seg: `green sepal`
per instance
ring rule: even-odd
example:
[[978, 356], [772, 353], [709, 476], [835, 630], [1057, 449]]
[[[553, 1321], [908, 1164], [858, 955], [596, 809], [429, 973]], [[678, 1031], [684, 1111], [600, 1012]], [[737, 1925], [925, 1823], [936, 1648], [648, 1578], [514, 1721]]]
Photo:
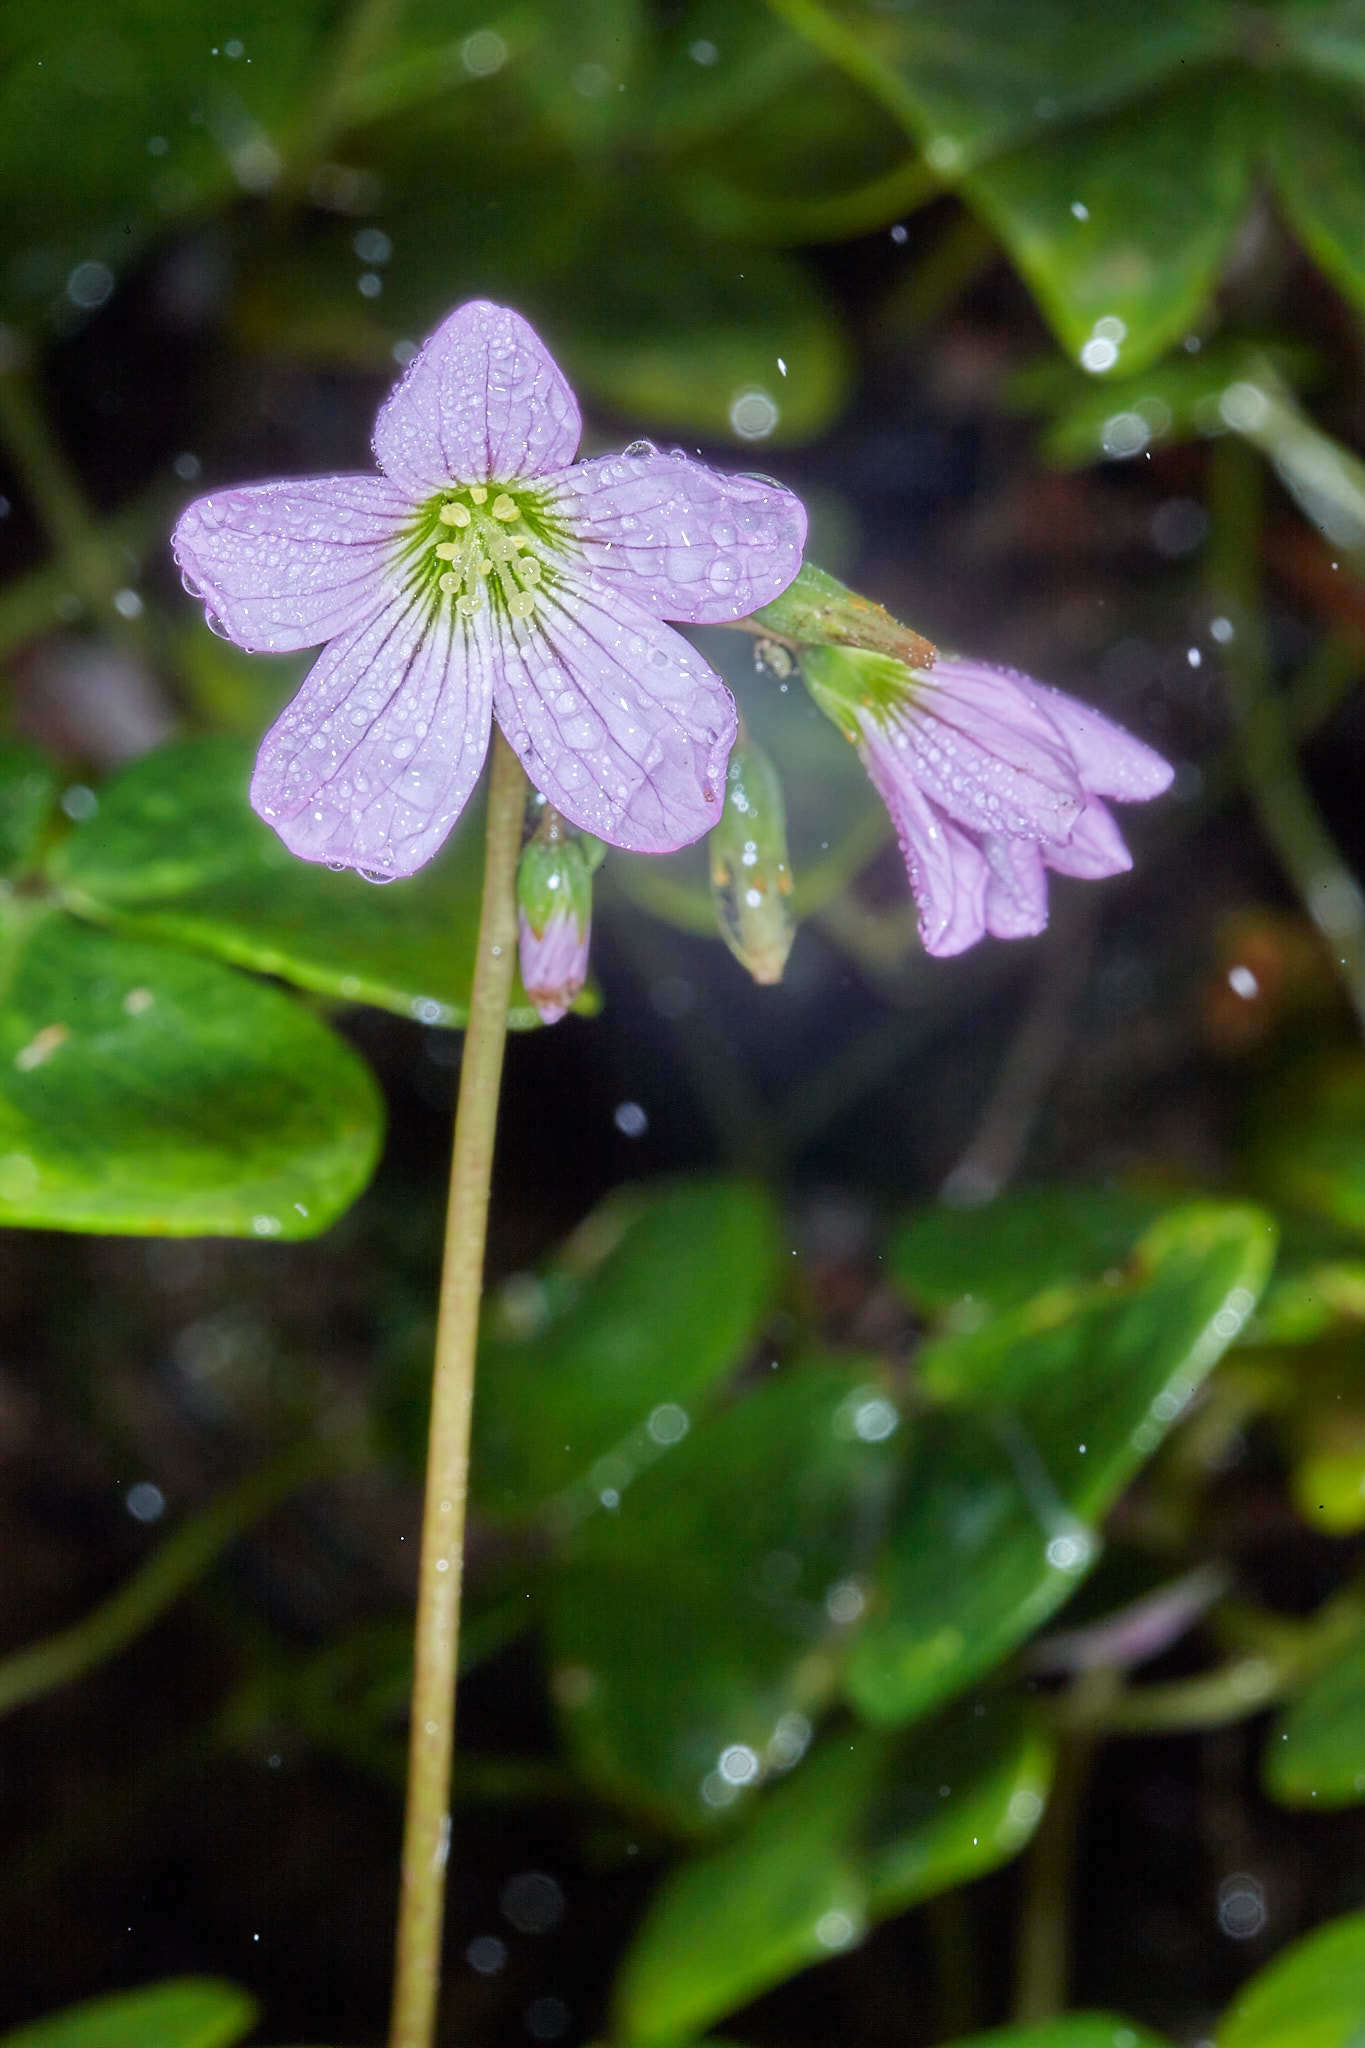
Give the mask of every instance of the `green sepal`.
[[755, 623], [800, 646], [833, 645], [876, 650], [912, 665], [929, 665], [937, 652], [931, 642], [901, 623], [874, 602], [855, 593], [813, 563], [804, 562], [795, 579], [778, 598], [752, 615]]
[[537, 938], [542, 938], [553, 916], [570, 918], [579, 936], [586, 934], [591, 924], [593, 860], [579, 837], [556, 836], [532, 839], [522, 850], [517, 872], [516, 890], [517, 906]]

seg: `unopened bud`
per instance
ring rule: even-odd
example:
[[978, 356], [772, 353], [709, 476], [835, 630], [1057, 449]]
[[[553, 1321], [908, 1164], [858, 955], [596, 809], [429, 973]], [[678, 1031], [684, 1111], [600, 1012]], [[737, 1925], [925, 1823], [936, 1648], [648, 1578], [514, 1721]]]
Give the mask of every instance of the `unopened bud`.
[[788, 857], [783, 795], [777, 772], [767, 753], [746, 736], [737, 742], [730, 756], [723, 813], [708, 841], [712, 895], [722, 938], [757, 983], [768, 985], [780, 982], [796, 929], [791, 908], [792, 875]]
[[592, 871], [601, 855], [596, 846], [580, 838], [568, 836], [557, 819], [523, 848], [518, 867], [517, 890], [520, 965], [525, 991], [545, 1024], [558, 1022], [578, 997], [586, 979], [591, 925]]

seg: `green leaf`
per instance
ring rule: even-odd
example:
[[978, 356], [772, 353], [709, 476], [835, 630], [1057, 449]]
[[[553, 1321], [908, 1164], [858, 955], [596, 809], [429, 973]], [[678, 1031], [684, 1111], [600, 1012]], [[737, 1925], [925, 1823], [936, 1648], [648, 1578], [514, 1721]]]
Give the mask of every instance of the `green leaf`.
[[30, 865], [56, 800], [58, 782], [55, 770], [42, 754], [24, 743], [0, 742], [0, 876], [11, 877]]
[[1278, 1717], [1268, 1736], [1264, 1756], [1264, 1780], [1271, 1795], [1286, 1805], [1334, 1808], [1365, 1802], [1365, 1633], [1341, 1656], [1319, 1673]]
[[1080, 124], [979, 167], [964, 180], [967, 195], [999, 232], [1065, 348], [1089, 370], [1142, 369], [1189, 329], [1213, 289], [1228, 245], [1250, 197], [1253, 159], [1251, 143], [1263, 118], [1254, 92], [1221, 72], [1202, 77], [1099, 121]]
[[[72, 832], [50, 861], [51, 877], [75, 912], [135, 932], [170, 939], [342, 1000], [369, 1003], [431, 1024], [464, 1024], [472, 979], [482, 873], [481, 807], [474, 803], [437, 859], [415, 877], [380, 890], [352, 873], [338, 874], [295, 857], [247, 805], [252, 748], [236, 738], [181, 741], [138, 760], [103, 788], [97, 814]], [[539, 1021], [517, 981], [511, 1019], [514, 1028], [533, 1028]]]
[[254, 2002], [245, 1992], [227, 1983], [208, 1979], [185, 1978], [91, 2000], [3, 2036], [0, 2048], [228, 2048], [251, 2031], [257, 2017]]
[[[502, 1289], [484, 1323], [474, 1424], [473, 1479], [482, 1508], [508, 1516], [533, 1512], [570, 1487], [583, 1493], [578, 1512], [610, 1483], [621, 1493], [625, 1471], [649, 1462], [688, 1428], [690, 1414], [750, 1352], [774, 1297], [777, 1273], [777, 1222], [770, 1195], [747, 1182], [700, 1178], [617, 1194], [595, 1210], [542, 1277], [521, 1276]], [[595, 1469], [604, 1458], [611, 1463], [611, 1482]]]
[[903, 1739], [868, 1731], [835, 1731], [787, 1782], [766, 1795], [747, 1827], [727, 1843], [678, 1867], [657, 1893], [617, 1983], [617, 2010], [622, 2034], [637, 2048], [674, 2043], [811, 1963], [847, 1950], [876, 1922], [997, 1866], [1014, 1855], [1030, 1835], [1043, 1808], [1051, 1762], [1046, 1745], [1013, 1701], [983, 1700]]
[[911, 9], [884, 10], [873, 0], [843, 0], [836, 10], [894, 77], [915, 109], [930, 161], [943, 172], [965, 167], [1031, 136], [1055, 138], [1068, 122], [1105, 113], [1220, 51], [1236, 14], [1225, 0], [1151, 0], [1140, 9], [1097, 10], [1082, 0], [1036, 0], [1026, 9], [1000, 6], [1000, 0], [924, 0]]
[[868, 1374], [843, 1366], [791, 1366], [702, 1424], [621, 1493], [619, 1507], [581, 1523], [549, 1591], [554, 1684], [568, 1734], [584, 1771], [610, 1795], [689, 1832], [723, 1823], [766, 1775], [792, 1762], [809, 1739], [811, 1719], [833, 1689], [847, 1638], [862, 1612], [898, 1461], [896, 1410]]
[[921, 1713], [992, 1667], [1065, 1601], [1099, 1554], [1095, 1525], [1166, 1432], [1253, 1309], [1273, 1257], [1274, 1227], [1268, 1215], [1253, 1209], [1201, 1205], [1170, 1211], [1139, 1240], [1121, 1274], [1053, 1288], [970, 1333], [931, 1342], [920, 1355], [922, 1381], [929, 1391], [952, 1406], [923, 1429], [902, 1485], [886, 1559], [866, 1625], [850, 1651], [845, 1686], [857, 1709], [875, 1722], [898, 1723]]
[[787, 444], [810, 438], [830, 423], [846, 396], [850, 371], [847, 345], [827, 296], [796, 259], [764, 248], [725, 244], [675, 223], [657, 197], [643, 194], [599, 224], [588, 260], [555, 280], [556, 335], [563, 362], [577, 390], [624, 415], [661, 429], [738, 443]]
[[382, 1105], [369, 1069], [324, 1025], [285, 995], [177, 949], [84, 928], [59, 913], [11, 914], [0, 947], [0, 1222], [102, 1232], [302, 1238], [323, 1231], [363, 1188], [375, 1164], [382, 1132]]
[[[1365, 305], [1365, 181], [1360, 173], [1365, 154], [1365, 112], [1359, 90], [1344, 92], [1286, 76], [1278, 93], [1269, 139], [1278, 192], [1293, 227], [1315, 259], [1358, 308]], [[1359, 68], [1362, 43], [1358, 26], [1349, 37], [1356, 64]]]
[[1217, 2048], [1359, 2048], [1365, 2004], [1365, 1912], [1338, 1919], [1295, 1944], [1259, 1973], [1227, 2012], [1216, 2036]]
[[191, 212], [204, 213], [241, 191], [262, 191], [277, 173], [288, 123], [316, 77], [323, 40], [334, 11], [324, 0], [303, 0], [283, 9], [270, 0], [236, 0], [229, 22], [215, 0], [124, 0], [114, 9], [97, 0], [70, 0], [59, 16], [40, 8], [9, 16], [0, 82], [0, 131], [6, 137], [0, 179], [0, 209], [15, 228], [0, 278], [0, 310], [23, 324], [44, 320], [54, 308], [67, 320], [105, 287], [93, 272], [66, 297], [67, 280], [80, 265], [100, 264], [118, 274], [165, 224]]
[[955, 2041], [948, 2048], [1166, 2048], [1161, 2038], [1125, 2019], [1101, 2013], [1072, 2014], [1041, 2022], [1005, 2027]]
[[1016, 1308], [1043, 1289], [1095, 1279], [1126, 1260], [1138, 1236], [1166, 1206], [1158, 1197], [1136, 1190], [1057, 1185], [1018, 1189], [979, 1209], [937, 1207], [914, 1212], [894, 1229], [888, 1250], [889, 1273], [914, 1306], [961, 1329], [975, 1327], [992, 1316]]

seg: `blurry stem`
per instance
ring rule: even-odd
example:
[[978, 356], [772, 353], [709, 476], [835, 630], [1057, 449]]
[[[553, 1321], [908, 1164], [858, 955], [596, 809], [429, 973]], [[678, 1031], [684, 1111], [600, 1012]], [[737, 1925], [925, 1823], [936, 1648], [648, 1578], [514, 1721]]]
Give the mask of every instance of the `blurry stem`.
[[[1063, 2011], [1067, 2002], [1071, 1947], [1071, 1912], [1074, 1866], [1081, 1814], [1098, 1737], [1088, 1727], [1074, 1726], [1061, 1735], [1051, 1792], [1025, 1863], [1012, 2018], [1020, 2023], [1050, 2019]], [[1082, 1675], [1072, 1692], [1081, 1720], [1100, 1716], [1118, 1684], [1114, 1671], [1102, 1669]]]
[[248, 1529], [299, 1487], [358, 1464], [362, 1448], [354, 1439], [310, 1439], [260, 1470], [182, 1525], [127, 1582], [82, 1621], [0, 1662], [0, 1716], [66, 1683], [114, 1656], [153, 1624]]
[[486, 826], [485, 864], [475, 969], [461, 1062], [436, 1341], [421, 1549], [409, 1744], [409, 1767], [390, 2048], [431, 2048], [439, 1990], [470, 1427], [488, 1206], [509, 1003], [517, 954], [515, 875], [522, 837], [526, 784], [518, 761], [495, 726]]
[[1259, 591], [1264, 473], [1258, 454], [1230, 434], [1214, 444], [1210, 475], [1211, 538], [1208, 573], [1211, 604], [1234, 629], [1221, 654], [1227, 697], [1232, 716], [1241, 776], [1262, 827], [1311, 918], [1326, 940], [1360, 1024], [1365, 1028], [1365, 896], [1324, 825], [1299, 766], [1287, 706], [1272, 684], [1266, 632]]
[[372, 71], [397, 22], [404, 0], [357, 0], [337, 37], [330, 68], [326, 71], [293, 141], [283, 185], [285, 196], [295, 196], [329, 152], [336, 137], [348, 124], [351, 97]]
[[7, 451], [60, 562], [68, 586], [123, 639], [138, 639], [129, 622], [113, 612], [112, 599], [129, 578], [120, 551], [111, 543], [88, 504], [77, 477], [53, 433], [45, 410], [22, 366], [0, 368], [0, 441]]

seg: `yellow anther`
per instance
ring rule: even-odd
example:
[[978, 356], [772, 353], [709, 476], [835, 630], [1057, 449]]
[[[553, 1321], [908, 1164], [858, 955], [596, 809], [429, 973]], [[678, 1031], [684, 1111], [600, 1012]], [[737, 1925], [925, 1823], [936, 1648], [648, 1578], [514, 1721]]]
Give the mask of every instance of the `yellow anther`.
[[465, 616], [469, 616], [479, 609], [482, 601], [482, 591], [476, 586], [472, 591], [460, 595], [456, 600], [456, 611]]
[[448, 502], [440, 507], [439, 518], [443, 523], [463, 528], [469, 526], [472, 514], [464, 504]]
[[482, 484], [477, 483], [469, 486], [469, 495], [472, 502], [477, 505], [482, 505], [487, 499], [488, 493], [486, 487]]
[[517, 559], [516, 564], [516, 572], [523, 584], [534, 584], [539, 581], [542, 573], [540, 561], [534, 557], [523, 559]]
[[437, 558], [448, 561], [453, 561], [461, 551], [460, 545], [453, 542], [443, 542], [436, 545], [434, 551]]
[[508, 599], [508, 610], [513, 617], [525, 618], [531, 615], [535, 607], [535, 597], [530, 591], [516, 591]]
[[511, 522], [520, 518], [520, 510], [513, 498], [504, 491], [494, 501], [490, 508], [491, 516], [503, 522]]
[[498, 534], [491, 537], [488, 543], [488, 554], [496, 561], [508, 561], [514, 558], [517, 551], [514, 543], [509, 536]]
[[484, 576], [489, 575], [493, 567], [492, 561], [487, 557], [480, 557], [476, 565], [479, 575]]
[[459, 588], [461, 579], [452, 572], [447, 571], [438, 578], [439, 588], [444, 592], [449, 593]]

